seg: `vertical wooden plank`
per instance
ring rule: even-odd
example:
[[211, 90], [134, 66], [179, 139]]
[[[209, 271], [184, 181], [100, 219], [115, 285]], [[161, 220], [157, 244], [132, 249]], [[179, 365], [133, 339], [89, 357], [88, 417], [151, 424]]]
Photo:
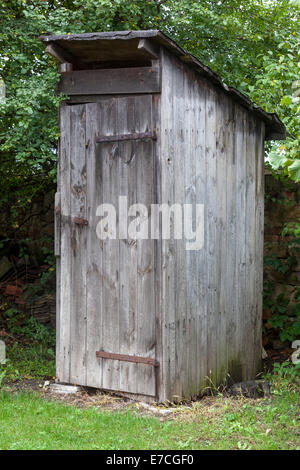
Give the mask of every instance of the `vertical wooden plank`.
[[[136, 329], [134, 320], [131, 325], [130, 324], [135, 315], [135, 309], [130, 312], [130, 284], [132, 281], [132, 273], [130, 267], [129, 251], [126, 246], [128, 242], [127, 238], [119, 240], [119, 342], [117, 352], [121, 354], [129, 354], [130, 344], [134, 343], [134, 337]], [[126, 197], [126, 203], [128, 208], [128, 182], [130, 169], [135, 165], [135, 157], [132, 153], [133, 148], [130, 142], [119, 143], [119, 196]], [[128, 118], [127, 107], [130, 107], [131, 101], [124, 98], [118, 98], [117, 105], [117, 127], [120, 135], [128, 133]], [[120, 390], [135, 391], [135, 377], [128, 377], [132, 368], [130, 364], [125, 362], [120, 361], [119, 367], [120, 373]], [[134, 113], [133, 106], [131, 112]], [[119, 229], [121, 224], [119, 219]]]
[[[181, 355], [184, 349], [186, 352], [186, 367], [185, 382], [183, 385], [183, 396], [195, 397], [200, 393], [200, 387], [201, 359], [201, 328], [200, 317], [203, 313], [201, 310], [201, 277], [203, 248], [199, 249], [188, 249], [188, 246], [194, 241], [185, 239], [183, 249], [183, 255], [185, 258], [185, 268], [186, 272], [185, 283], [185, 293], [183, 299], [186, 310], [186, 333], [184, 336], [184, 343], [177, 342], [178, 351], [178, 355]], [[205, 114], [203, 114], [202, 101], [203, 97], [199, 92], [201, 89], [197, 80], [190, 80], [189, 74], [185, 74], [185, 91], [184, 95], [185, 101], [183, 118], [182, 116], [185, 139], [179, 155], [184, 155], [185, 167], [185, 185], [184, 203], [192, 207], [191, 226], [194, 231], [196, 228], [196, 204], [203, 204], [203, 190], [201, 178], [201, 173], [204, 169], [203, 162], [203, 153], [205, 118]]]
[[60, 256], [61, 238], [61, 197], [60, 190], [55, 193], [55, 201], [54, 206], [55, 204], [54, 215], [54, 230], [55, 234], [54, 247], [54, 255], [58, 257]]
[[[60, 374], [60, 368], [61, 364], [60, 355], [60, 339], [61, 317], [61, 193], [60, 195], [61, 187], [61, 182], [60, 178], [61, 170], [61, 163], [60, 165], [62, 151], [61, 146], [61, 140], [60, 138], [58, 147], [59, 151], [58, 153], [57, 172], [57, 191], [55, 201], [55, 244], [56, 266], [56, 376], [59, 380]], [[60, 114], [59, 112], [60, 128], [62, 126]]]
[[[104, 351], [114, 353], [119, 346], [119, 240], [115, 239], [107, 239], [103, 241], [103, 321], [104, 333], [102, 337], [102, 346]], [[118, 205], [119, 181], [119, 148], [117, 143], [100, 143], [101, 151], [100, 156], [103, 166], [103, 203], [108, 203], [113, 205], [117, 211]], [[118, 133], [117, 126], [117, 98], [112, 98], [104, 102], [100, 131], [101, 135], [114, 135]], [[119, 361], [105, 359], [103, 362], [103, 387], [107, 389], [119, 390], [119, 384], [120, 380], [119, 371]], [[118, 232], [118, 223], [117, 225], [117, 234]]]
[[227, 380], [230, 382], [235, 377], [230, 377], [235, 367], [236, 353], [237, 353], [235, 340], [237, 333], [237, 317], [239, 310], [237, 303], [237, 297], [235, 294], [238, 288], [239, 278], [236, 277], [237, 273], [236, 265], [237, 261], [236, 256], [237, 256], [236, 247], [238, 234], [241, 229], [237, 224], [237, 198], [236, 193], [237, 189], [237, 160], [240, 156], [237, 152], [235, 143], [236, 135], [235, 105], [232, 101], [228, 101], [227, 128], [227, 177], [226, 181], [227, 203], [226, 214], [227, 238], [226, 249], [227, 265], [223, 280], [226, 292], [227, 317], [226, 328], [227, 358], [227, 365], [229, 373]]
[[218, 385], [225, 382], [227, 369], [227, 360], [226, 327], [228, 311], [226, 284], [225, 284], [227, 264], [232, 262], [227, 257], [227, 253], [226, 249], [227, 243], [227, 190], [226, 186], [228, 162], [226, 161], [227, 151], [228, 125], [227, 121], [228, 107], [227, 100], [223, 93], [219, 93], [217, 97], [216, 110], [216, 173], [216, 179], [217, 205], [216, 210], [217, 214], [216, 249], [216, 256], [215, 261], [217, 268], [217, 285], [216, 300], [217, 304], [215, 312], [216, 330], [216, 347], [217, 361], [216, 381]]
[[206, 247], [207, 253], [207, 277], [208, 281], [207, 298], [207, 359], [208, 375], [209, 381], [208, 386], [215, 386], [217, 377], [217, 327], [216, 323], [217, 301], [216, 303], [218, 286], [217, 282], [217, 220], [216, 209], [217, 205], [216, 168], [216, 93], [214, 89], [210, 87], [207, 88], [206, 105], [206, 146], [207, 186], [209, 189], [206, 195], [206, 235], [207, 243]]
[[[207, 261], [206, 257], [207, 243], [206, 237], [204, 237], [204, 247], [196, 253], [196, 263], [197, 272], [196, 281], [197, 288], [195, 294], [198, 300], [197, 309], [196, 329], [198, 334], [197, 339], [197, 390], [200, 394], [206, 384], [207, 368], [207, 296], [207, 269], [206, 265]], [[206, 124], [206, 82], [197, 84], [197, 98], [195, 122], [197, 135], [195, 149], [195, 191], [197, 204], [204, 204], [204, 215], [206, 210], [207, 179], [206, 172], [207, 168], [206, 163], [206, 150], [205, 146]], [[205, 230], [206, 220], [204, 217], [204, 228]]]
[[[180, 294], [180, 300], [178, 303], [177, 315], [182, 326], [181, 331], [177, 328], [178, 336], [176, 340], [177, 357], [184, 357], [183, 381], [181, 385], [181, 396], [193, 396], [195, 383], [195, 370], [197, 365], [195, 360], [196, 354], [196, 334], [194, 322], [194, 312], [197, 304], [197, 300], [193, 295], [193, 291], [198, 287], [194, 284], [197, 278], [194, 265], [195, 255], [195, 251], [187, 250], [188, 239], [187, 241], [183, 235], [183, 240], [177, 242], [178, 246], [177, 273], [181, 273], [179, 277]], [[195, 126], [195, 110], [194, 91], [195, 83], [192, 82], [187, 75], [182, 73], [183, 77], [183, 91], [178, 87], [178, 94], [183, 96], [184, 102], [184, 106], [182, 106], [182, 101], [179, 99], [178, 107], [182, 109], [177, 113], [180, 117], [180, 132], [178, 136], [179, 146], [178, 158], [179, 164], [176, 173], [178, 183], [176, 201], [191, 205], [193, 206], [192, 218], [194, 218], [195, 196], [195, 188], [194, 184], [195, 170], [194, 148]], [[180, 188], [184, 188], [183, 194], [180, 193]]]
[[86, 385], [86, 253], [87, 245], [86, 241], [87, 233], [87, 226], [74, 223], [74, 218], [81, 218], [86, 219], [86, 195], [87, 191], [86, 180], [86, 114], [85, 105], [75, 105], [70, 108], [70, 188], [71, 241], [70, 239], [72, 260], [71, 265], [71, 342], [70, 365], [70, 383]]
[[[182, 239], [173, 239], [174, 247], [174, 274], [175, 290], [174, 294], [175, 322], [175, 373], [172, 384], [173, 400], [179, 400], [185, 396], [190, 382], [188, 378], [190, 374], [189, 351], [186, 347], [186, 344], [189, 332], [189, 322], [187, 305], [186, 290], [187, 279], [186, 258], [185, 241], [182, 235]], [[190, 128], [186, 129], [186, 123], [190, 115], [190, 109], [191, 103], [186, 102], [189, 98], [190, 92], [189, 84], [185, 76], [184, 71], [179, 68], [175, 61], [172, 64], [173, 86], [173, 127], [174, 131], [173, 138], [174, 157], [172, 162], [174, 183], [172, 204], [180, 204], [182, 208], [186, 195], [186, 176], [185, 172], [186, 168], [185, 161], [189, 159], [190, 155], [189, 148], [189, 142]], [[175, 216], [173, 216], [172, 223], [171, 237], [175, 238]], [[183, 223], [183, 213], [181, 221]]]
[[247, 359], [244, 352], [244, 324], [246, 312], [245, 294], [246, 284], [246, 255], [245, 246], [246, 236], [245, 232], [246, 228], [246, 157], [245, 150], [246, 144], [245, 140], [246, 122], [246, 115], [244, 110], [238, 105], [236, 105], [235, 117], [236, 121], [236, 138], [235, 142], [236, 148], [236, 169], [237, 173], [236, 188], [236, 224], [237, 228], [236, 251], [236, 273], [237, 285], [236, 294], [237, 298], [236, 323], [236, 332], [235, 336], [236, 346], [236, 351], [234, 363], [232, 361], [230, 375], [235, 382], [243, 379], [245, 366]]
[[71, 266], [71, 250], [70, 241], [71, 237], [70, 216], [70, 108], [65, 105], [61, 105], [60, 110], [60, 125], [61, 129], [60, 148], [60, 162], [59, 169], [61, 185], [61, 253], [60, 272], [57, 273], [58, 279], [58, 287], [60, 290], [60, 308], [58, 313], [59, 319], [59, 335], [57, 339], [57, 377], [60, 382], [69, 382], [70, 378], [70, 332], [71, 310], [71, 284], [70, 280]]
[[[172, 387], [175, 377], [175, 274], [175, 260], [174, 256], [175, 252], [174, 240], [162, 240], [162, 287], [163, 291], [162, 296], [162, 335], [163, 361], [161, 365], [163, 372], [163, 378], [161, 400], [172, 399]], [[161, 111], [161, 202], [172, 205], [174, 198], [174, 142], [173, 119], [173, 79], [172, 66], [167, 52], [164, 50], [162, 54], [162, 82]]]
[[252, 116], [249, 112], [247, 115], [247, 123], [245, 131], [246, 147], [246, 224], [245, 228], [246, 238], [246, 285], [245, 300], [244, 335], [244, 352], [246, 356], [247, 362], [245, 369], [245, 378], [249, 379], [253, 377], [254, 351], [254, 332], [256, 309], [255, 310], [256, 296], [256, 287], [255, 278], [257, 274], [255, 263], [256, 240], [255, 213], [256, 199], [255, 178], [256, 174], [255, 167], [255, 124]]
[[255, 216], [256, 220], [255, 224], [256, 242], [255, 248], [256, 248], [255, 268], [256, 274], [256, 295], [255, 310], [256, 308], [254, 327], [254, 374], [260, 371], [261, 364], [262, 344], [262, 302], [263, 280], [263, 254], [264, 232], [264, 123], [257, 121], [256, 124], [255, 160], [256, 164], [256, 203]]
[[103, 241], [96, 236], [96, 228], [99, 220], [96, 214], [97, 208], [102, 202], [102, 186], [103, 182], [102, 173], [102, 164], [100, 146], [95, 141], [95, 137], [99, 132], [102, 113], [103, 103], [91, 103], [86, 105], [86, 136], [87, 156], [86, 160], [87, 168], [87, 218], [88, 222], [87, 247], [86, 259], [87, 277], [87, 346], [86, 344], [87, 365], [86, 369], [87, 373], [86, 381], [88, 386], [101, 388], [103, 386], [102, 377], [103, 359], [96, 358], [96, 351], [101, 350], [102, 346], [103, 324], [103, 280], [102, 271]]
[[62, 325], [61, 316], [61, 261], [60, 257], [57, 257], [56, 260], [56, 378], [61, 381], [61, 363], [62, 365], [61, 356], [61, 323]]
[[[147, 357], [155, 358], [155, 349], [156, 345], [155, 332], [154, 269], [154, 244], [152, 239], [137, 239], [137, 316], [138, 320], [137, 327], [137, 350]], [[136, 170], [136, 192], [137, 202], [146, 206], [150, 215], [151, 205], [154, 199], [154, 188], [153, 141], [147, 140], [139, 143], [138, 150], [138, 156]], [[154, 127], [152, 116], [152, 96], [137, 97], [136, 103], [135, 118], [138, 132], [143, 132]], [[149, 395], [155, 395], [155, 369], [151, 366], [141, 364], [137, 364], [137, 393]]]
[[[137, 249], [135, 241], [129, 240], [127, 235], [124, 239], [122, 238], [119, 243], [119, 271], [120, 275], [119, 280], [120, 298], [119, 325], [120, 331], [119, 342], [119, 352], [121, 353], [133, 355], [137, 354], [136, 346], [137, 330], [137, 306], [136, 302], [137, 290], [136, 282], [137, 274]], [[139, 156], [136, 143], [125, 142], [120, 145], [120, 171], [119, 175], [120, 181], [120, 196], [127, 197], [128, 208], [136, 202], [136, 166]], [[135, 132], [136, 128], [135, 119], [135, 97], [118, 98], [118, 109], [117, 113], [118, 123], [118, 128], [120, 133], [128, 133]], [[120, 390], [125, 390], [132, 393], [137, 393], [137, 364], [120, 362]]]
[[[162, 312], [162, 297], [163, 293], [162, 278], [162, 239], [153, 239], [154, 253], [154, 278], [155, 300], [155, 326], [156, 348], [156, 359], [160, 365], [155, 371], [156, 401], [164, 401], [163, 392], [163, 376], [164, 372], [163, 365], [164, 361], [163, 358], [164, 354], [162, 340], [163, 317]], [[152, 98], [153, 122], [154, 122], [157, 134], [157, 139], [153, 154], [154, 162], [154, 191], [153, 204], [160, 204], [162, 199], [161, 174], [161, 120], [161, 95], [154, 95]]]

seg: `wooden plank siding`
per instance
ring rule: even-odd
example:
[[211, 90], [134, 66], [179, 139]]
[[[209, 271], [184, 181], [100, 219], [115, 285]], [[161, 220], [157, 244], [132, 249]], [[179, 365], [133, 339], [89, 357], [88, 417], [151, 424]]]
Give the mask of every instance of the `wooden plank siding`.
[[197, 251], [186, 251], [185, 240], [162, 240], [162, 270], [163, 359], [164, 390], [161, 394], [161, 399], [176, 400], [180, 397], [190, 397], [198, 395], [205, 387], [215, 387], [227, 381], [253, 378], [258, 370], [261, 352], [261, 281], [262, 263], [263, 189], [262, 185], [263, 163], [263, 125], [252, 114], [193, 72], [165, 50], [162, 55], [161, 136], [161, 171], [162, 203], [179, 204], [195, 203], [204, 204], [205, 218], [204, 222], [205, 238], [204, 249]]

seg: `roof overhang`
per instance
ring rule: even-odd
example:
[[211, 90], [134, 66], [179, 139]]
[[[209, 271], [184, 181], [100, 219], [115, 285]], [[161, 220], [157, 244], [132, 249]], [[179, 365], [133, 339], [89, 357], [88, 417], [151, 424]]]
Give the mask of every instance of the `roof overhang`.
[[112, 60], [124, 64], [133, 62], [136, 64], [145, 60], [145, 56], [149, 59], [154, 57], [155, 53], [151, 54], [151, 50], [139, 46], [141, 39], [148, 39], [153, 46], [155, 51], [155, 46], [163, 46], [168, 49], [181, 60], [186, 63], [211, 82], [216, 86], [220, 88], [234, 100], [238, 102], [243, 106], [251, 111], [260, 119], [265, 122], [266, 133], [265, 136], [266, 140], [282, 140], [286, 138], [286, 130], [283, 123], [275, 113], [268, 113], [254, 103], [245, 95], [240, 92], [234, 87], [230, 87], [223, 83], [221, 77], [208, 67], [201, 62], [194, 56], [188, 53], [165, 34], [158, 30], [149, 30], [145, 31], [129, 31], [58, 35], [42, 36], [39, 38], [47, 45], [48, 52], [55, 57], [61, 62], [67, 62], [79, 65], [82, 68], [89, 68], [89, 64], [94, 63], [107, 63]]

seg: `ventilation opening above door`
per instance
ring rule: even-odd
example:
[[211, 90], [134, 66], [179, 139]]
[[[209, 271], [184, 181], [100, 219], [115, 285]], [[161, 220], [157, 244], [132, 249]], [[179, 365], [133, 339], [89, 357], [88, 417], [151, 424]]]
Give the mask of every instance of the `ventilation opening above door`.
[[[119, 39], [113, 40], [92, 40], [76, 41], [58, 40], [54, 42], [50, 41], [47, 46], [46, 51], [63, 64], [67, 63], [71, 65], [71, 70], [86, 70], [140, 67], [148, 67], [152, 65], [152, 61], [158, 59], [159, 53], [159, 47], [151, 42], [147, 39], [139, 38], [136, 38], [126, 41]], [[70, 71], [69, 69], [60, 71]]]

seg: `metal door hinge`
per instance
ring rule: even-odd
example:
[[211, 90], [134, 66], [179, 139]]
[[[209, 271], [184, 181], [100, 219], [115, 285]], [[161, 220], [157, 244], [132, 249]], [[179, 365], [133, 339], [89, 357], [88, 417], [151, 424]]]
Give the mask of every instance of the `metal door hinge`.
[[134, 140], [148, 140], [146, 139], [156, 140], [157, 136], [155, 131], [150, 131], [152, 132], [135, 133], [119, 135], [103, 136], [99, 136], [96, 140], [97, 143], [110, 142], [118, 142]]
[[159, 366], [159, 364], [156, 360], [151, 358], [138, 356], [121, 354], [104, 352], [105, 351], [97, 351], [96, 353], [96, 357], [100, 358], [116, 360], [131, 362], [136, 363], [141, 363], [157, 367]]
[[80, 217], [72, 217], [73, 224], [74, 223], [78, 225], [88, 225], [88, 220], [85, 219]]

